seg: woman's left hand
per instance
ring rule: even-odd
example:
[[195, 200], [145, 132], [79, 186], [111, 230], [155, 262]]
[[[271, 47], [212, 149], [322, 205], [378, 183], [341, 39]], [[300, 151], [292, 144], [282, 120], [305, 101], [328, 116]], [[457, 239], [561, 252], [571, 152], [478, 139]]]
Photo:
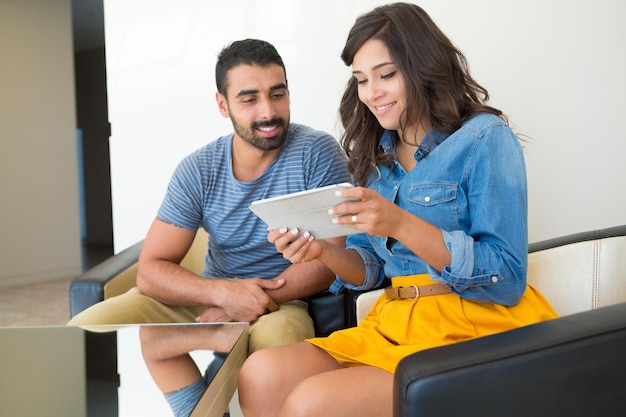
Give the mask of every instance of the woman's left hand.
[[332, 221], [338, 224], [344, 224], [363, 232], [373, 235], [392, 237], [396, 236], [398, 228], [402, 226], [401, 218], [408, 213], [389, 201], [373, 190], [363, 187], [345, 188], [338, 192], [344, 198], [356, 198], [360, 201], [342, 203], [335, 206], [331, 209], [331, 214], [336, 216]]

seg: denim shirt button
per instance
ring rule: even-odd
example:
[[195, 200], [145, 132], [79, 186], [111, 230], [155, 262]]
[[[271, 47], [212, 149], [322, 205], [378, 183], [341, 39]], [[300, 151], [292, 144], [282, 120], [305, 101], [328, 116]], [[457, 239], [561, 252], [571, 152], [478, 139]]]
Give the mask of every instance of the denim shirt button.
[[431, 198], [428, 196], [424, 198], [425, 203], [426, 202], [430, 202]]
[[494, 283], [497, 283], [498, 281], [498, 280], [497, 276], [492, 276], [491, 280], [493, 284]]

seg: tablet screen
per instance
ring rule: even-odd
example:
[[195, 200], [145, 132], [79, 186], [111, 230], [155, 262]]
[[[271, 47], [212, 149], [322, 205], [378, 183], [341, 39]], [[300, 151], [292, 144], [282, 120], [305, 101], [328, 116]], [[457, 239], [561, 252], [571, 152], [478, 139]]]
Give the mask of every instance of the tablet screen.
[[256, 201], [251, 204], [249, 208], [269, 226], [274, 230], [285, 226], [289, 229], [298, 228], [301, 232], [308, 231], [317, 239], [323, 239], [347, 235], [362, 232], [349, 226], [332, 223], [333, 215], [328, 214], [329, 208], [346, 201], [359, 201], [355, 199], [346, 199], [335, 195], [336, 190], [352, 187], [351, 183], [342, 183], [298, 192]]

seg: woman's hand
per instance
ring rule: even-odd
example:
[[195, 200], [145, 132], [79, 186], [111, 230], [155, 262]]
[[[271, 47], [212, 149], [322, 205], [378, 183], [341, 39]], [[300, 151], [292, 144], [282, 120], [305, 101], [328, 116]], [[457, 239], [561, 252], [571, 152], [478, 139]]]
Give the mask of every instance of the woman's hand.
[[445, 243], [440, 229], [422, 219], [399, 207], [394, 203], [389, 201], [373, 190], [360, 187], [342, 189], [338, 193], [345, 198], [359, 198], [359, 202], [347, 202], [334, 206], [331, 214], [336, 215], [335, 222], [339, 224], [345, 224], [371, 235], [389, 237], [401, 242], [410, 250], [423, 260], [439, 271], [451, 263], [451, 255]]
[[[372, 235], [393, 237], [402, 224], [401, 218], [406, 212], [387, 200], [375, 191], [361, 187], [355, 187], [336, 191], [342, 198], [351, 198], [360, 200], [338, 204], [329, 210], [329, 214], [334, 215], [333, 222], [337, 224], [343, 224]], [[297, 229], [280, 228], [280, 229], [268, 229], [268, 239], [284, 257], [293, 263], [300, 263], [322, 258], [325, 249], [332, 243], [322, 240], [316, 240], [307, 230], [302, 233]]]
[[278, 251], [282, 253], [284, 257], [293, 263], [301, 263], [316, 260], [327, 266], [334, 274], [355, 285], [361, 285], [365, 277], [365, 267], [361, 257], [356, 251], [345, 249], [345, 237], [335, 238], [324, 240], [316, 240], [310, 233], [305, 232], [300, 235], [298, 229], [281, 228], [277, 230], [268, 229], [268, 240], [275, 244]]
[[333, 220], [334, 223], [346, 225], [368, 234], [377, 236], [396, 237], [398, 230], [404, 223], [400, 220], [408, 213], [389, 201], [373, 190], [362, 187], [355, 187], [341, 190], [336, 193], [344, 198], [356, 198], [360, 201], [343, 203], [333, 206], [331, 214], [336, 216]]
[[296, 228], [289, 230], [286, 228], [281, 228], [276, 230], [268, 229], [268, 240], [273, 243], [278, 251], [283, 254], [284, 258], [295, 264], [310, 261], [319, 258], [323, 251], [323, 246], [326, 242], [322, 240], [317, 240], [308, 232], [304, 232], [298, 237], [300, 231]]

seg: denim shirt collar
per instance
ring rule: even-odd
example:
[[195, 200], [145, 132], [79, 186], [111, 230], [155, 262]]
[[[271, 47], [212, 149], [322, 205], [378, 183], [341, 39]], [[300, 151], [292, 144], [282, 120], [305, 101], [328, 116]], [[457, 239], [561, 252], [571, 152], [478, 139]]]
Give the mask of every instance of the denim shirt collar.
[[[426, 134], [414, 155], [417, 162], [427, 157], [432, 150], [445, 140], [449, 135], [431, 129]], [[395, 154], [396, 148], [396, 142], [398, 138], [397, 131], [393, 130], [384, 130], [378, 145], [379, 151], [389, 154]]]

